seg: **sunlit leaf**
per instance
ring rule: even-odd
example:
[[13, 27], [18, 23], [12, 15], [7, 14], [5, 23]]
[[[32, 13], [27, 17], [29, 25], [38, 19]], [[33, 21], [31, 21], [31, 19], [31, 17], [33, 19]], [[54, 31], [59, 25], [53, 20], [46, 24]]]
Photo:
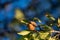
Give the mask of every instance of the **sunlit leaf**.
[[60, 27], [60, 18], [58, 18], [58, 27]]
[[16, 34], [22, 35], [25, 36], [23, 35], [27, 35], [31, 32], [29, 31], [24, 31], [26, 30], [22, 31]]
[[19, 21], [24, 24], [29, 24], [25, 21], [21, 20]]
[[45, 16], [52, 20], [56, 20], [55, 19], [51, 14], [47, 13], [46, 12]]
[[55, 20], [55, 18], [53, 17], [49, 17], [53, 20]]
[[58, 18], [58, 23], [60, 23], [60, 18]]
[[50, 33], [46, 32], [40, 32], [40, 35], [41, 39], [45, 39], [48, 35]]
[[36, 40], [40, 40], [37, 38], [33, 39]]
[[28, 38], [23, 38], [26, 40], [28, 40]]
[[38, 21], [40, 24], [41, 22], [41, 20], [35, 17], [33, 20]]
[[50, 37], [49, 40], [55, 40], [55, 39]]
[[22, 11], [18, 9], [16, 9], [15, 14], [16, 12], [15, 17], [15, 18], [19, 20], [20, 19], [24, 18], [24, 15]]
[[31, 35], [34, 37], [36, 37], [38, 35], [35, 33]]

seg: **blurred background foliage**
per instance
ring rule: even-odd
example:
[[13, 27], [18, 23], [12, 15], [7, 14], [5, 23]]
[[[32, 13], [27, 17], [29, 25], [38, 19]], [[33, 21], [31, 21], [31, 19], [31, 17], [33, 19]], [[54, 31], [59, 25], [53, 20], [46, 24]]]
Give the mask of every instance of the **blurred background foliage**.
[[[60, 0], [0, 0], [0, 40], [60, 40]], [[31, 25], [30, 25], [31, 27], [30, 28], [32, 29], [29, 29], [28, 23], [29, 25], [32, 20], [33, 25], [34, 24], [36, 23], [36, 25], [38, 26], [34, 27]], [[33, 29], [35, 30], [32, 30]]]

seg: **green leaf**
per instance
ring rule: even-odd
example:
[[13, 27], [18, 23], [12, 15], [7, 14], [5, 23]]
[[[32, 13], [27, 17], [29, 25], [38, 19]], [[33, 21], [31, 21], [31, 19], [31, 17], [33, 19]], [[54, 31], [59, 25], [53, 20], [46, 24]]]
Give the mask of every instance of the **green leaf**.
[[28, 38], [23, 38], [26, 40], [28, 40]]
[[40, 37], [41, 39], [45, 39], [48, 35], [50, 33], [46, 32], [40, 32]]
[[16, 9], [15, 12], [15, 18], [19, 20], [23, 18], [25, 18], [24, 14], [20, 9]]
[[16, 40], [25, 40], [23, 36], [21, 36], [21, 37]]
[[55, 39], [50, 37], [49, 40], [55, 40]]
[[26, 35], [27, 35], [31, 32], [29, 31], [24, 31], [26, 30], [22, 31], [16, 34], [18, 34], [23, 36]]

